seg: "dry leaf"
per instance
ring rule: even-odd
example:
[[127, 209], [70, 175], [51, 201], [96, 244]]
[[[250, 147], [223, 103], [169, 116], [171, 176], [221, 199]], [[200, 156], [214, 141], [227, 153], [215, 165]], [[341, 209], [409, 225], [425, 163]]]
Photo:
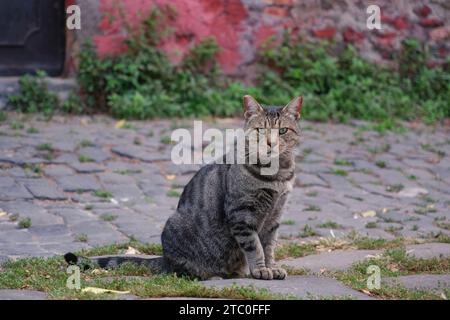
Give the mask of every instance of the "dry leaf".
[[374, 217], [376, 216], [376, 212], [373, 210], [367, 210], [369, 211], [365, 211], [360, 214], [362, 217], [366, 218], [370, 217]]
[[399, 271], [398, 266], [395, 264], [389, 264], [387, 267], [390, 271], [395, 272]]
[[107, 289], [100, 288], [94, 287], [87, 287], [81, 290], [83, 292], [88, 292], [96, 294], [110, 293], [115, 294], [128, 294], [131, 292], [129, 291], [119, 291]]
[[129, 246], [126, 252], [124, 253], [127, 255], [137, 255], [142, 253], [140, 252], [136, 249], [130, 246]]
[[372, 294], [369, 290], [363, 289], [361, 291], [366, 294], [368, 295], [372, 295]]
[[4, 211], [0, 210], [0, 217], [6, 216], [8, 214]]
[[90, 272], [95, 275], [108, 273], [108, 271], [104, 269], [95, 269]]
[[167, 180], [174, 180], [176, 177], [176, 175], [167, 175], [165, 176]]
[[120, 120], [116, 122], [114, 127], [117, 129], [119, 129], [123, 127], [125, 125], [126, 121], [127, 120]]

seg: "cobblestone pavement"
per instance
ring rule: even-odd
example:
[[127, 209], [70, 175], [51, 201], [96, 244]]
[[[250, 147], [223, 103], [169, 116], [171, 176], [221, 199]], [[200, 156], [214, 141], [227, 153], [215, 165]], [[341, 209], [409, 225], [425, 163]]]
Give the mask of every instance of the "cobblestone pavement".
[[[174, 210], [183, 187], [198, 169], [196, 165], [174, 165], [170, 159], [172, 145], [168, 144], [172, 130], [179, 127], [193, 128], [191, 120], [168, 121], [127, 122], [117, 129], [117, 121], [106, 117], [54, 117], [49, 123], [36, 116], [27, 117], [10, 114], [7, 121], [0, 124], [0, 261], [10, 257], [47, 256], [100, 245], [126, 242], [132, 237], [143, 242], [158, 242], [164, 223]], [[303, 122], [303, 140], [297, 156], [297, 180], [284, 216], [280, 234], [282, 238], [302, 237], [306, 240], [321, 236], [328, 237], [341, 237], [352, 231], [365, 235], [390, 239], [399, 236], [424, 238], [443, 234], [450, 235], [450, 136], [448, 127], [429, 128], [421, 126], [409, 129], [404, 133], [387, 133], [383, 135], [363, 128], [361, 123], [350, 125], [320, 124]], [[224, 119], [208, 122], [208, 127], [235, 128], [241, 125], [240, 119]]]

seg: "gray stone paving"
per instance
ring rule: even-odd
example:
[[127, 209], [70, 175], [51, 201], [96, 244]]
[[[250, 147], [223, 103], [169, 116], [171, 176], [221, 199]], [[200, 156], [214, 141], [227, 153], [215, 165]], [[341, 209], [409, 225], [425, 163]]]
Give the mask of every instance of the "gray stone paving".
[[[133, 236], [144, 242], [157, 242], [165, 221], [177, 205], [177, 194], [198, 169], [198, 165], [175, 165], [170, 161], [171, 145], [163, 143], [176, 127], [190, 125], [189, 121], [152, 121], [127, 123], [125, 128], [115, 128], [116, 121], [106, 117], [56, 117], [48, 122], [34, 116], [25, 118], [10, 114], [8, 120], [0, 125], [0, 208], [4, 213], [0, 218], [0, 256], [50, 255], [64, 253], [64, 245], [79, 249], [112, 242], [123, 242]], [[317, 234], [304, 240], [318, 237], [341, 237], [352, 231], [373, 237], [393, 238], [403, 236], [424, 238], [441, 234], [449, 235], [450, 211], [450, 148], [449, 127], [411, 129], [405, 134], [380, 134], [349, 125], [320, 124], [303, 122], [303, 141], [297, 156], [297, 180], [286, 210], [280, 230], [280, 237], [285, 238], [303, 236], [301, 230], [308, 224]], [[203, 127], [234, 128], [241, 126], [240, 120], [226, 119], [210, 123]], [[28, 229], [19, 229], [19, 219], [29, 217], [33, 225]], [[24, 129], [13, 129], [12, 123], [24, 123]], [[105, 214], [113, 216], [112, 220], [104, 221]], [[30, 133], [30, 127], [37, 129], [38, 133]], [[13, 216], [19, 215], [16, 221], [11, 221]]]
[[[174, 210], [183, 187], [195, 173], [199, 165], [175, 165], [170, 161], [171, 147], [167, 142], [172, 130], [178, 127], [187, 127], [192, 131], [191, 121], [162, 121], [128, 122], [121, 128], [115, 128], [116, 120], [106, 117], [55, 117], [49, 122], [38, 116], [8, 114], [8, 120], [0, 124], [0, 260], [30, 256], [48, 256], [100, 245], [127, 242], [131, 237], [143, 242], [158, 243], [164, 223]], [[362, 235], [392, 239], [401, 236], [431, 239], [440, 235], [450, 236], [450, 128], [442, 126], [432, 128], [423, 126], [411, 128], [404, 134], [387, 133], [383, 135], [362, 129], [361, 125], [343, 125], [303, 122], [303, 140], [297, 154], [297, 178], [280, 227], [280, 237], [283, 241], [299, 237], [306, 241], [324, 237], [342, 237], [355, 231]], [[319, 267], [345, 267], [354, 259], [360, 259], [363, 253], [329, 253], [330, 260], [319, 258]], [[202, 127], [237, 128], [243, 124], [238, 119], [224, 119], [206, 123]], [[413, 250], [420, 257], [436, 256], [443, 247], [431, 244], [426, 248]], [[23, 218], [30, 218], [32, 227], [20, 229]], [[303, 233], [305, 226], [311, 227], [314, 235]], [[305, 257], [304, 264], [308, 259], [313, 264], [316, 257]], [[17, 123], [23, 123], [24, 129], [15, 129]]]
[[[319, 254], [309, 255], [298, 258], [290, 258], [282, 260], [278, 263], [296, 269], [305, 269], [314, 272], [345, 270], [355, 263], [382, 254], [384, 250], [336, 250], [329, 252], [323, 252]], [[443, 258], [450, 257], [450, 244], [444, 243], [424, 243], [426, 244], [407, 245], [405, 249], [408, 255], [418, 258], [428, 259], [433, 258]]]
[[450, 290], [450, 275], [446, 274], [438, 274], [434, 275], [424, 274], [417, 275], [401, 276], [394, 278], [389, 278], [383, 279], [383, 282], [387, 284], [392, 286], [399, 285], [408, 289], [413, 290], [430, 290], [443, 292], [444, 289]]
[[250, 286], [260, 289], [266, 289], [274, 293], [292, 296], [298, 299], [318, 299], [323, 298], [356, 299], [368, 300], [372, 298], [358, 291], [352, 289], [335, 280], [330, 278], [311, 276], [289, 276], [286, 281], [266, 281], [251, 279], [239, 279], [213, 280], [203, 281], [202, 284], [206, 286], [221, 288], [228, 287], [235, 285], [247, 287]]
[[45, 293], [37, 291], [31, 290], [4, 290], [0, 289], [0, 300], [45, 300], [47, 299], [47, 295]]

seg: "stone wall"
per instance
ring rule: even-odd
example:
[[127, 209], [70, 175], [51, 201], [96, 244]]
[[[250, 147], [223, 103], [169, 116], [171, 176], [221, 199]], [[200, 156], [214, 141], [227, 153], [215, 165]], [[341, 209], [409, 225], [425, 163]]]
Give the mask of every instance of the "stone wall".
[[[416, 0], [399, 0], [395, 1], [383, 0], [335, 0], [207, 0], [98, 0], [92, 1], [80, 0], [82, 14], [87, 19], [82, 19], [84, 31], [76, 36], [80, 39], [92, 36], [99, 54], [103, 56], [117, 54], [127, 49], [123, 43], [127, 35], [123, 24], [136, 24], [149, 13], [153, 6], [169, 4], [175, 8], [178, 16], [174, 24], [175, 32], [162, 46], [175, 64], [193, 44], [208, 36], [214, 36], [222, 50], [218, 58], [223, 69], [227, 74], [246, 78], [254, 64], [258, 48], [269, 36], [280, 36], [287, 27], [309, 39], [333, 40], [339, 43], [353, 43], [360, 51], [363, 56], [376, 62], [389, 64], [395, 52], [399, 49], [401, 40], [410, 37], [416, 38], [428, 46], [432, 56], [430, 64], [441, 63], [448, 56], [450, 48], [450, 2], [446, 0], [432, 0], [428, 1]], [[371, 4], [380, 5], [382, 30], [369, 30], [366, 25], [367, 16], [366, 9]], [[91, 6], [98, 3], [98, 13]], [[89, 8], [87, 13], [83, 7]], [[94, 27], [93, 22], [99, 22]]]

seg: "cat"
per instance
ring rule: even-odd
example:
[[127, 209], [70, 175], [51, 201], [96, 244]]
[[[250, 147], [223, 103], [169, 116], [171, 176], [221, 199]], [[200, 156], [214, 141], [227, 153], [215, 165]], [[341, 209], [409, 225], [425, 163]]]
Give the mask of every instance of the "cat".
[[[277, 171], [270, 175], [260, 173], [264, 166], [261, 162], [238, 164], [209, 164], [201, 168], [184, 188], [175, 213], [167, 220], [161, 236], [163, 251], [162, 258], [150, 260], [133, 256], [104, 257], [90, 258], [90, 262], [97, 263], [100, 267], [113, 266], [128, 261], [143, 264], [157, 272], [174, 272], [178, 274], [201, 279], [243, 277], [249, 273], [253, 278], [266, 280], [285, 279], [287, 275], [286, 271], [275, 264], [274, 251], [283, 207], [293, 186], [295, 165], [294, 150], [299, 143], [300, 133], [298, 122], [302, 105], [302, 96], [297, 97], [283, 107], [262, 107], [253, 97], [246, 95], [243, 99], [246, 137], [250, 132], [258, 132], [258, 136], [263, 138], [269, 150], [279, 148], [279, 166]], [[80, 259], [70, 253], [65, 256], [67, 262], [74, 263]], [[278, 134], [271, 135], [264, 129], [275, 129]]]

